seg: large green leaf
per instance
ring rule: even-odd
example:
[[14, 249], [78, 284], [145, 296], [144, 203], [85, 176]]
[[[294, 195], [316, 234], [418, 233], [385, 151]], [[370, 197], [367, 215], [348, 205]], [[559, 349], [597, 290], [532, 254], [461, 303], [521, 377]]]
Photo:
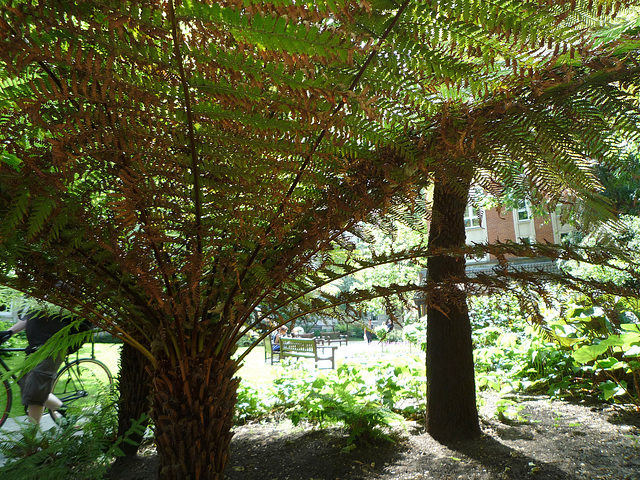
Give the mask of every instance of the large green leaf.
[[605, 345], [587, 345], [579, 348], [574, 352], [573, 352], [572, 356], [578, 363], [583, 364], [594, 362], [601, 355], [607, 351], [609, 347]]

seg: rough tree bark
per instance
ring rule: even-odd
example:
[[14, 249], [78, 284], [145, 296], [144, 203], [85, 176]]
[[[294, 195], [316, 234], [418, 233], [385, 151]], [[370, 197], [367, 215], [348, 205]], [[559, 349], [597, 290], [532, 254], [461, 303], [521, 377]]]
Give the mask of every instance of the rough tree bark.
[[[432, 437], [441, 441], [448, 441], [472, 438], [480, 434], [480, 430], [476, 402], [471, 326], [466, 303], [466, 293], [463, 287], [454, 285], [429, 295], [427, 306], [427, 430]], [[432, 217], [429, 235], [429, 246], [436, 248], [453, 248], [465, 246], [464, 216], [467, 205], [470, 177], [469, 172], [462, 171], [445, 173], [441, 179], [435, 183]], [[446, 281], [448, 277], [459, 277], [464, 275], [466, 263], [464, 257], [444, 256], [429, 257], [427, 264], [428, 269], [427, 278], [428, 283], [435, 284]]]
[[152, 417], [155, 426], [156, 442], [160, 461], [159, 480], [221, 480], [229, 460], [232, 422], [239, 379], [233, 378], [237, 370], [237, 365], [233, 360], [199, 357], [185, 357], [173, 368], [168, 360], [163, 361], [154, 372], [152, 383]]
[[[119, 391], [118, 410], [118, 437], [123, 438], [131, 428], [134, 421], [140, 419], [143, 414], [148, 414], [150, 403], [149, 398], [151, 377], [147, 367], [148, 363], [143, 355], [133, 347], [125, 343], [122, 347], [120, 361], [120, 370], [118, 378]], [[133, 432], [128, 435], [127, 441], [119, 444], [125, 456], [135, 456], [138, 451], [144, 432]], [[148, 422], [143, 422], [142, 427], [146, 427]]]

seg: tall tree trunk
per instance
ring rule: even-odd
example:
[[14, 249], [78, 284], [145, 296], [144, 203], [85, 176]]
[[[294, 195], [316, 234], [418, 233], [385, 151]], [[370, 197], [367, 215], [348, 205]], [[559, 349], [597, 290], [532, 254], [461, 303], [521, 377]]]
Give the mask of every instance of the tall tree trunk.
[[[122, 349], [120, 359], [120, 369], [118, 379], [119, 388], [118, 413], [118, 437], [122, 439], [131, 428], [134, 421], [139, 420], [143, 414], [148, 414], [150, 403], [149, 398], [151, 377], [147, 367], [148, 363], [142, 354], [133, 347], [125, 343]], [[119, 445], [126, 456], [135, 456], [138, 451], [144, 432], [133, 432], [128, 435], [128, 440]], [[148, 422], [143, 422], [141, 427], [145, 428]]]
[[[155, 426], [156, 441], [160, 463], [159, 480], [221, 480], [229, 460], [232, 422], [234, 409], [237, 399], [236, 391], [240, 380], [234, 377], [238, 365], [231, 359], [197, 358], [182, 358], [181, 364], [173, 369], [169, 361], [163, 361], [154, 374], [152, 397], [152, 416]], [[182, 375], [183, 370], [189, 374]]]
[[[462, 286], [451, 285], [429, 295], [427, 303], [427, 430], [434, 439], [445, 441], [471, 438], [480, 434], [476, 401], [471, 327], [466, 301], [466, 293]], [[444, 175], [435, 185], [434, 197], [429, 237], [429, 247], [451, 248], [462, 247], [465, 243], [465, 233], [464, 216], [467, 206], [470, 176], [467, 172], [463, 171]], [[427, 278], [428, 283], [435, 284], [446, 281], [448, 277], [460, 277], [464, 275], [466, 263], [465, 258], [442, 255], [429, 258], [427, 264], [428, 269]]]

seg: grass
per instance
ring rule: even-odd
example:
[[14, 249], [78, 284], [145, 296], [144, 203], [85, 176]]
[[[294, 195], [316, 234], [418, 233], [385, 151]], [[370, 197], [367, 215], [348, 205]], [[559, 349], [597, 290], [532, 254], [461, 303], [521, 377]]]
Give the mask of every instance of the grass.
[[[253, 385], [260, 385], [271, 384], [277, 376], [277, 365], [271, 366], [271, 363], [265, 363], [264, 352], [264, 347], [260, 345], [252, 350], [245, 358], [241, 367], [238, 373], [242, 380]], [[237, 354], [238, 356], [246, 351], [246, 346], [238, 349]]]
[[[105, 364], [109, 369], [114, 377], [117, 375], [119, 364], [121, 344], [105, 343], [95, 343], [95, 358]], [[85, 358], [91, 356], [91, 344], [87, 344], [82, 347], [78, 353], [78, 358]], [[71, 360], [77, 358], [75, 353], [68, 358]]]

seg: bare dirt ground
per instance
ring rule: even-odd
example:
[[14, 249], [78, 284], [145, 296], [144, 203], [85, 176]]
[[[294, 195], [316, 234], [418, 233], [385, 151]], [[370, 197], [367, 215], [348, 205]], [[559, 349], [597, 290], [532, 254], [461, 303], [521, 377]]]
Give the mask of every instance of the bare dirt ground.
[[[226, 473], [228, 480], [516, 480], [527, 479], [550, 480], [640, 480], [640, 413], [637, 409], [555, 401], [542, 397], [521, 397], [517, 406], [520, 410], [502, 421], [496, 417], [495, 396], [484, 396], [481, 401], [482, 437], [477, 440], [444, 445], [435, 441], [417, 424], [409, 424], [394, 444], [362, 445], [348, 453], [340, 453], [346, 442], [346, 434], [337, 428], [320, 430], [309, 427], [294, 427], [288, 422], [247, 425], [236, 428], [232, 446], [232, 457]], [[118, 462], [109, 473], [109, 480], [149, 480], [157, 478], [157, 457], [152, 447], [147, 447], [138, 457]]]

